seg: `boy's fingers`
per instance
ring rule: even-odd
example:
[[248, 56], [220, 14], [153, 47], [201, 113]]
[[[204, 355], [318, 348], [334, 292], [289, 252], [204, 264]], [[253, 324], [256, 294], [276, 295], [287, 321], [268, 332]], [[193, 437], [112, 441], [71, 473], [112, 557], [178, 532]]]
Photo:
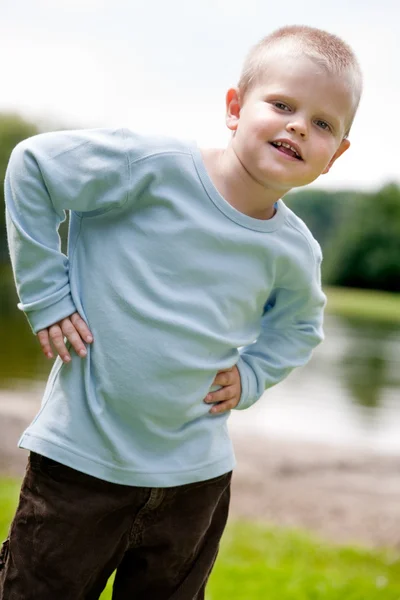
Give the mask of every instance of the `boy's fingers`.
[[206, 397], [204, 401], [208, 403], [221, 402], [232, 399], [236, 396], [237, 391], [235, 386], [226, 386], [214, 392], [210, 392]]
[[219, 385], [226, 386], [233, 383], [235, 379], [235, 377], [232, 371], [222, 371], [218, 372], [213, 382], [214, 385]]
[[218, 404], [212, 407], [209, 412], [212, 414], [220, 414], [227, 411], [232, 409], [237, 403], [232, 400], [226, 400], [228, 401], [221, 402]]
[[52, 348], [51, 348], [48, 331], [47, 328], [36, 333], [43, 352], [48, 358], [52, 358], [53, 356]]
[[63, 332], [62, 332], [61, 328], [57, 323], [48, 328], [50, 338], [57, 352], [60, 356], [65, 362], [69, 362], [70, 358], [68, 351], [65, 345]]
[[240, 377], [238, 369], [235, 366], [227, 370], [222, 370], [218, 372], [214, 380], [213, 384], [218, 385], [227, 386], [235, 384]]
[[[61, 325], [62, 331], [64, 335], [72, 345], [77, 354], [78, 354], [82, 357], [86, 356], [87, 352], [82, 340], [81, 336], [76, 329], [69, 318], [65, 318], [67, 319], [62, 320]], [[67, 353], [66, 351], [65, 358], [67, 358]]]
[[83, 339], [87, 342], [90, 343], [93, 341], [93, 337], [90, 330], [85, 322], [79, 314], [80, 313], [74, 313], [70, 318], [70, 319], [74, 326], [78, 331]]
[[49, 358], [53, 358], [51, 343], [64, 362], [68, 362], [72, 359], [67, 349], [64, 338], [68, 340], [77, 353], [82, 357], [87, 356], [87, 351], [83, 343], [82, 338], [89, 343], [93, 341], [93, 337], [84, 321], [77, 312], [48, 327], [38, 332], [37, 336], [43, 352]]

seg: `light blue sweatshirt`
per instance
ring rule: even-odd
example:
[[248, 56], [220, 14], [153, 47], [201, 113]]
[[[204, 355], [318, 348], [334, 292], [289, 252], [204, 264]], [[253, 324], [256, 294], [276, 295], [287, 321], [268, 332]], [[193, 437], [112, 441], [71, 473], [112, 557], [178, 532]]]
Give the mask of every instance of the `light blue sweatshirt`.
[[[95, 336], [84, 360], [71, 351], [72, 362], [65, 364], [58, 356], [49, 377], [40, 411], [19, 441], [20, 447], [35, 451], [90, 475], [119, 484], [156, 487], [174, 486], [216, 477], [234, 468], [235, 459], [227, 428], [228, 413], [213, 416], [204, 400], [218, 370], [238, 365], [243, 390], [238, 410], [254, 405], [266, 389], [280, 382], [294, 368], [305, 364], [323, 336], [321, 329], [325, 299], [320, 286], [321, 250], [305, 225], [279, 200], [274, 218], [259, 221], [236, 210], [218, 193], [207, 172], [197, 144], [164, 138], [140, 136], [126, 129], [99, 129], [45, 133], [24, 141], [13, 150], [7, 171], [5, 189], [8, 241], [20, 303], [35, 333], [78, 310]], [[70, 211], [68, 257], [61, 253], [58, 226], [65, 218], [65, 211]]]

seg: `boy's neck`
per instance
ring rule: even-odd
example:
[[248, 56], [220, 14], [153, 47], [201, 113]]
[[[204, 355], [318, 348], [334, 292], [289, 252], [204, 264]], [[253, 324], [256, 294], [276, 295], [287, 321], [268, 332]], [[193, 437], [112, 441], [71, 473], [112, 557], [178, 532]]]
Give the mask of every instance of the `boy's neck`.
[[229, 145], [226, 149], [201, 149], [202, 157], [208, 173], [215, 187], [228, 203], [242, 213], [254, 218], [264, 220], [272, 218], [276, 212], [274, 205], [288, 190], [283, 193], [265, 186], [254, 180], [241, 163], [232, 149]]

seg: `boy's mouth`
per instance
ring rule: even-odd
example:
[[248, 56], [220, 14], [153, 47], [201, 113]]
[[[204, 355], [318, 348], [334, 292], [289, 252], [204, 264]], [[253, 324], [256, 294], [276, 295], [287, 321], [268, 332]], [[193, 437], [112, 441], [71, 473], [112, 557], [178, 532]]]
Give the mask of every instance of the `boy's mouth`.
[[299, 149], [292, 144], [288, 142], [284, 141], [274, 141], [270, 143], [281, 152], [299, 160], [303, 160]]

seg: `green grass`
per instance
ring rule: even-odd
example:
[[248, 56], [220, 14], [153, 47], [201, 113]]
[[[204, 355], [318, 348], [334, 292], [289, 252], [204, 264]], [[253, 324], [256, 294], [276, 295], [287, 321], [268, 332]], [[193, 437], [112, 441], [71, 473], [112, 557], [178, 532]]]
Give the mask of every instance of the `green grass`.
[[400, 556], [388, 551], [374, 552], [358, 548], [333, 546], [319, 541], [304, 533], [242, 522], [232, 524], [225, 533], [218, 562], [210, 580], [208, 600], [349, 600], [400, 600]]
[[19, 495], [20, 483], [10, 479], [2, 478], [0, 480], [0, 541], [6, 537], [11, 518], [15, 510]]
[[354, 317], [385, 322], [400, 323], [400, 293], [392, 293], [346, 288], [323, 287], [328, 298], [328, 302], [326, 310], [327, 314], [331, 314], [348, 317]]
[[[304, 532], [293, 531], [247, 522], [232, 522], [227, 528], [222, 541], [220, 553], [207, 590], [207, 600], [400, 600], [400, 555], [394, 551], [372, 551], [361, 548], [335, 546], [318, 540]], [[20, 482], [0, 479], [0, 539], [5, 538], [17, 501]], [[100, 600], [111, 600], [111, 579]]]

